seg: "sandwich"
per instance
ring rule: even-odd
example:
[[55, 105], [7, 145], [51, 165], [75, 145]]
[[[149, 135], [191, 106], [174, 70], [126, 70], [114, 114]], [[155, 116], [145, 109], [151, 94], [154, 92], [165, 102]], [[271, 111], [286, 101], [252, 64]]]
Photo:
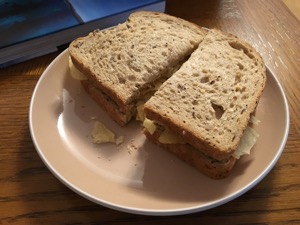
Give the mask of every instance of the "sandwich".
[[97, 30], [84, 37], [79, 38], [73, 41], [69, 46], [70, 66], [73, 72], [80, 81], [86, 91], [119, 125], [123, 126], [136, 116], [138, 106], [142, 106], [144, 102], [148, 100], [162, 83], [174, 73], [198, 46], [205, 36], [207, 31], [188, 21], [161, 13], [151, 12], [137, 12], [130, 15], [126, 22], [112, 28], [103, 31]]
[[252, 46], [233, 35], [222, 32], [214, 29], [209, 31], [185, 20], [161, 13], [147, 12], [137, 12], [130, 15], [126, 22], [105, 31], [97, 30], [84, 37], [74, 40], [69, 47], [71, 75], [80, 80], [84, 89], [119, 125], [124, 126], [136, 116], [144, 123], [144, 133], [148, 139], [194, 167], [209, 177], [217, 179], [227, 177], [232, 170], [237, 160], [244, 154], [248, 154], [255, 143], [258, 135], [253, 128], [255, 110], [266, 83], [266, 69], [261, 56]]
[[178, 71], [174, 73], [144, 105], [144, 113], [146, 118], [144, 122], [144, 132], [148, 139], [175, 155], [208, 176], [216, 179], [228, 177], [238, 158], [245, 153], [249, 153], [257, 138], [257, 134], [251, 127], [251, 117], [254, 113], [266, 83], [266, 69], [261, 56], [250, 45], [233, 35], [216, 30], [210, 30], [190, 57], [181, 67]]

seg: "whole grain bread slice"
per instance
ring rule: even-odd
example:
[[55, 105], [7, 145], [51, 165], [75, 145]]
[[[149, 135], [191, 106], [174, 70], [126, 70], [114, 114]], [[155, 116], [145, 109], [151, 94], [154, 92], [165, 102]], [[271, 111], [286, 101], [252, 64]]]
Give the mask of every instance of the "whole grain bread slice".
[[235, 36], [216, 30], [211, 30], [188, 60], [172, 77], [167, 80], [149, 101], [145, 104], [144, 108], [146, 117], [161, 124], [179, 136], [186, 142], [207, 155], [218, 160], [226, 159], [235, 151], [252, 114], [255, 110], [266, 83], [266, 68], [260, 55], [248, 44]]
[[[89, 80], [115, 103], [122, 112], [126, 112], [131, 118], [135, 113], [135, 109], [134, 105], [138, 100], [143, 89], [163, 76], [168, 76], [172, 70], [195, 50], [206, 34], [205, 30], [192, 23], [186, 21], [166, 14], [153, 12], [137, 12], [130, 15], [126, 22], [110, 29], [103, 31], [97, 30], [84, 37], [76, 39], [70, 44], [69, 49], [70, 56], [75, 67], [87, 76]], [[121, 123], [127, 123], [130, 119], [126, 120]]]

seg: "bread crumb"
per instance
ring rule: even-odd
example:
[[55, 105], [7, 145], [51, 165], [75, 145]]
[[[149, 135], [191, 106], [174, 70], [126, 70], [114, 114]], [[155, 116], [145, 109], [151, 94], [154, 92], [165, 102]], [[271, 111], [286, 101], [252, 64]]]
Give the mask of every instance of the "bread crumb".
[[130, 152], [132, 150], [136, 150], [139, 148], [137, 146], [131, 143], [132, 144], [128, 144], [127, 147], [127, 148]]
[[139, 148], [133, 143], [134, 141], [134, 139], [131, 139], [131, 141], [127, 146], [128, 153], [131, 154], [133, 150], [134, 151], [135, 151]]

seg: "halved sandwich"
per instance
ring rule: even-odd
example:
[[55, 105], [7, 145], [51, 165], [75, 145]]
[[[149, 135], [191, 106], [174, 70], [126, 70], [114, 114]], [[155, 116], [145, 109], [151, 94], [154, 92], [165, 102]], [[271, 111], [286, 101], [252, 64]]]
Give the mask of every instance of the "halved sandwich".
[[110, 29], [103, 31], [97, 30], [84, 37], [74, 40], [69, 47], [69, 51], [71, 62], [78, 71], [83, 74], [84, 78], [82, 82], [85, 89], [96, 102], [103, 107], [118, 124], [123, 126], [127, 123], [135, 116], [139, 102], [144, 102], [154, 93], [157, 88], [157, 83], [161, 83], [174, 73], [196, 48], [203, 39], [207, 32], [203, 29], [194, 24], [178, 18], [161, 13], [149, 12], [137, 12], [130, 15], [126, 22]]
[[245, 150], [242, 145], [248, 145], [248, 151], [253, 145], [257, 136], [249, 126], [250, 119], [255, 110], [266, 83], [266, 68], [260, 55], [248, 44], [234, 36], [217, 30], [211, 30], [190, 57], [175, 74], [174, 73], [144, 105], [144, 110], [146, 118], [144, 122], [146, 136], [152, 141], [166, 149], [212, 178], [222, 178], [228, 176], [238, 158]]

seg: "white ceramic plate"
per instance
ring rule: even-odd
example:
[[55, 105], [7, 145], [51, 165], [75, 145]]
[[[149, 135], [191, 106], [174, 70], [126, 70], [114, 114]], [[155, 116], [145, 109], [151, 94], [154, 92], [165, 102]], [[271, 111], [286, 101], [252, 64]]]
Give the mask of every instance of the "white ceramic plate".
[[[209, 209], [221, 205], [238, 197], [250, 189], [268, 174], [279, 158], [284, 148], [287, 139], [289, 126], [289, 116], [287, 102], [283, 90], [273, 74], [268, 70], [268, 78], [266, 88], [259, 103], [256, 114], [261, 122], [255, 129], [260, 133], [260, 137], [250, 155], [242, 157], [237, 163], [232, 173], [228, 178], [221, 180], [213, 180], [206, 177], [168, 153], [147, 141], [142, 133], [141, 125], [134, 122], [122, 129], [112, 121], [86, 94], [78, 81], [71, 78], [68, 68], [68, 54], [66, 50], [54, 60], [44, 72], [37, 84], [32, 97], [30, 108], [30, 130], [34, 144], [41, 158], [52, 173], [67, 186], [80, 195], [92, 201], [110, 208], [132, 213], [151, 215], [172, 215], [185, 214]], [[91, 142], [91, 131], [96, 118], [105, 124], [117, 134], [125, 136], [125, 141], [122, 145], [106, 144], [96, 145]]]

